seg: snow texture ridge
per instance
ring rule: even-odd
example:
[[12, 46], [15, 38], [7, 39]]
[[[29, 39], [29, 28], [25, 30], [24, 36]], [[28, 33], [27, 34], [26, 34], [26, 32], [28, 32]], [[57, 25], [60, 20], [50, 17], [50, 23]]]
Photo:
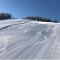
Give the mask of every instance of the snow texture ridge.
[[28, 20], [24, 20], [20, 19], [21, 20], [13, 20], [7, 21], [9, 20], [3, 21], [1, 21], [0, 24], [0, 59], [44, 59], [42, 58], [49, 59], [60, 59], [60, 24], [58, 23], [43, 22], [41, 22], [30, 20], [32, 21]]

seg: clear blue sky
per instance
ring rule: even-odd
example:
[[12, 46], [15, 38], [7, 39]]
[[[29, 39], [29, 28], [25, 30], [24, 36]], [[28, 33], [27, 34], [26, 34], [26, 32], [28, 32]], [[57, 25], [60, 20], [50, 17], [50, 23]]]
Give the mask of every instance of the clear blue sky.
[[60, 19], [60, 0], [0, 0], [0, 12], [8, 12], [12, 14], [14, 16], [18, 18], [21, 18], [27, 16], [40, 16], [54, 19]]

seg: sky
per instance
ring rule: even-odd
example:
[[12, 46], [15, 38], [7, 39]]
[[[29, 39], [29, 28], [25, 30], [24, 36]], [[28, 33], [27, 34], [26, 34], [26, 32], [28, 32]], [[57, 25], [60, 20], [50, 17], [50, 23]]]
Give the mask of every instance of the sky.
[[28, 16], [40, 16], [48, 18], [60, 20], [60, 0], [0, 0], [0, 12], [7, 12], [11, 14], [15, 17], [18, 18], [22, 18]]

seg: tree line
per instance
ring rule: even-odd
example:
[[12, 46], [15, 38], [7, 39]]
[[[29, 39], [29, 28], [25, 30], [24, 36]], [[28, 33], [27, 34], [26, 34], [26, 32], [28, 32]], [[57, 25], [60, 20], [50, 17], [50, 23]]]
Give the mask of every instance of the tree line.
[[55, 20], [50, 19], [37, 16], [29, 16], [25, 18], [22, 19], [28, 19], [38, 21], [49, 22], [58, 22], [55, 18]]
[[12, 15], [8, 13], [0, 13], [0, 20], [11, 19], [12, 17]]
[[[49, 22], [57, 22], [59, 21], [55, 19], [55, 20], [50, 19], [37, 16], [28, 16], [22, 19], [26, 19], [38, 21]], [[13, 18], [11, 14], [7, 13], [0, 13], [0, 20], [12, 19], [16, 19], [17, 18]]]

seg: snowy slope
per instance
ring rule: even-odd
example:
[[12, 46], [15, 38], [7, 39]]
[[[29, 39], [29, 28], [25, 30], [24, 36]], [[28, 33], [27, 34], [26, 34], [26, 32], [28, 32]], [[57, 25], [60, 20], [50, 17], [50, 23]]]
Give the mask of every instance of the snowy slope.
[[32, 21], [28, 20], [24, 20], [20, 19], [18, 20], [13, 20], [7, 21], [9, 20], [4, 21], [0, 21], [0, 59], [44, 59], [42, 58], [47, 59], [60, 59], [60, 23], [56, 23], [44, 22], [33, 21], [32, 19]]

